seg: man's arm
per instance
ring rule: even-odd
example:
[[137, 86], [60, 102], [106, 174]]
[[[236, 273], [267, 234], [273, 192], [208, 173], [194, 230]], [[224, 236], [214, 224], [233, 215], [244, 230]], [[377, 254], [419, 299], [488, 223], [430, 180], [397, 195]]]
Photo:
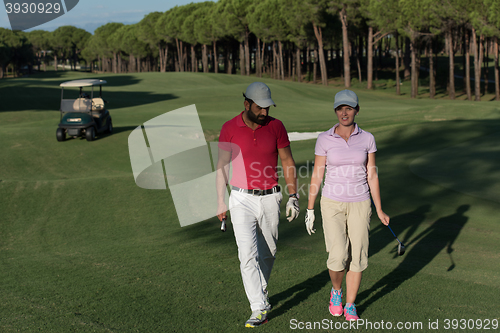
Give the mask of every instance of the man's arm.
[[231, 158], [231, 152], [218, 148], [218, 157], [216, 178], [217, 196], [218, 201], [217, 216], [219, 219], [221, 221], [226, 218], [227, 208], [225, 201], [225, 195], [227, 188], [228, 181], [229, 175], [229, 166]]
[[[278, 149], [278, 153], [280, 157], [282, 164], [284, 176], [289, 194], [297, 194], [297, 176], [295, 164], [294, 160], [292, 155], [290, 146], [280, 149]], [[296, 218], [297, 218], [300, 212], [298, 197], [296, 196], [291, 196], [288, 200], [286, 207], [286, 212], [287, 220], [290, 222]]]
[[297, 193], [297, 176], [295, 163], [292, 154], [290, 146], [284, 148], [278, 149], [278, 153], [282, 164], [284, 177], [287, 185], [288, 193], [290, 194]]

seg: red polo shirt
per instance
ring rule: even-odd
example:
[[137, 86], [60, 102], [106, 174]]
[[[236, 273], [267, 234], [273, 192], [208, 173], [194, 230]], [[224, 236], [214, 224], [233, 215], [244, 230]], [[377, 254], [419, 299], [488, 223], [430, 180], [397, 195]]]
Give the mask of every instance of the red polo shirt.
[[245, 189], [259, 189], [263, 190], [270, 189], [278, 184], [277, 164], [278, 154], [278, 149], [284, 148], [290, 145], [287, 132], [283, 124], [280, 120], [268, 116], [265, 125], [259, 125], [254, 131], [243, 122], [242, 113], [228, 121], [222, 127], [219, 139], [219, 148], [227, 151], [231, 151], [232, 169], [231, 185]]

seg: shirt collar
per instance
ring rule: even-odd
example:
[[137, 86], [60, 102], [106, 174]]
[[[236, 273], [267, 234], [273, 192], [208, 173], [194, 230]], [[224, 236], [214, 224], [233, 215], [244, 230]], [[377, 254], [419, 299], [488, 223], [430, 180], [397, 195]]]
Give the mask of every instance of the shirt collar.
[[[335, 133], [335, 129], [339, 126], [339, 123], [336, 123], [329, 131], [328, 129], [328, 133], [330, 136], [337, 137], [341, 138], [341, 136]], [[360, 133], [361, 133], [361, 128], [360, 130], [357, 124], [358, 123], [354, 123], [355, 128], [354, 129], [353, 133], [350, 135], [356, 135]]]

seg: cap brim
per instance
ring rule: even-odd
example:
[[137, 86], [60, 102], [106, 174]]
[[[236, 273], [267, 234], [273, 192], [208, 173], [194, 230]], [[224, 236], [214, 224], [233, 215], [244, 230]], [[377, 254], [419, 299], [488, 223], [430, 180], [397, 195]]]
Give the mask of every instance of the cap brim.
[[358, 103], [357, 103], [353, 101], [342, 101], [340, 102], [335, 102], [334, 105], [334, 109], [335, 109], [340, 106], [345, 105], [346, 105], [350, 106], [354, 108], [355, 107], [357, 107]]
[[272, 99], [266, 99], [264, 100], [254, 100], [255, 103], [259, 106], [263, 108], [266, 108], [272, 105], [274, 105], [276, 108], [276, 105]]

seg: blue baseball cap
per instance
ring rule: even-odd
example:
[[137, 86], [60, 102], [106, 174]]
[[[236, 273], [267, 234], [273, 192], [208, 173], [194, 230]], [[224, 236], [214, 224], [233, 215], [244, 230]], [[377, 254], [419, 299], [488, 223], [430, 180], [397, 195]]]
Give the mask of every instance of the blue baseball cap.
[[349, 90], [346, 89], [339, 92], [335, 95], [334, 108], [335, 109], [340, 106], [342, 105], [346, 105], [350, 106], [354, 108], [354, 107], [358, 106], [359, 101], [357, 95], [353, 91]]

